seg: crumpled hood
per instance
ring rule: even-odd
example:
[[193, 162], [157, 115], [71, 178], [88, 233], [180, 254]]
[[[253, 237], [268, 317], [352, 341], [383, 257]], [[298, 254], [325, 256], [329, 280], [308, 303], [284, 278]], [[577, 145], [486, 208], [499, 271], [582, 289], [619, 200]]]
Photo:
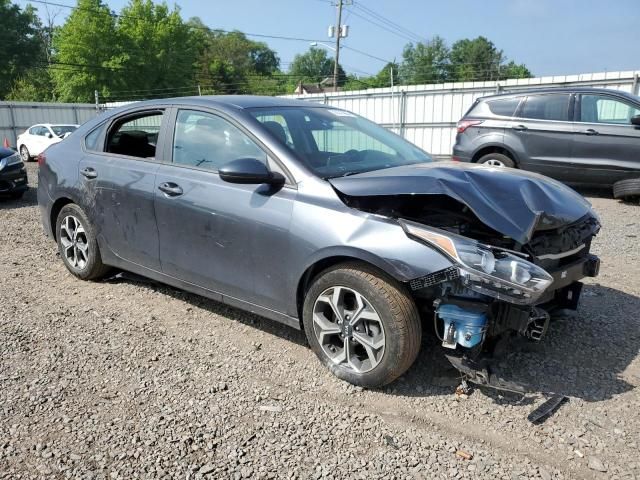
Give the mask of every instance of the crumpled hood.
[[334, 188], [343, 194], [354, 197], [392, 195], [446, 195], [469, 207], [479, 219], [489, 227], [523, 244], [528, 242], [535, 231], [553, 229], [575, 222], [591, 211], [591, 205], [580, 195], [570, 188], [548, 177], [515, 169], [454, 162], [433, 162], [378, 170], [329, 180]]

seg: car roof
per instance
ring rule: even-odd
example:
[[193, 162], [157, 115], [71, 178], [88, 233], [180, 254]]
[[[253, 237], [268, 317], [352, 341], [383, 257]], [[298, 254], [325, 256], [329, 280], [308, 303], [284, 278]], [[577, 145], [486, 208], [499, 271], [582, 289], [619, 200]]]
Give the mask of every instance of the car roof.
[[244, 95], [211, 95], [209, 96], [201, 96], [179, 97], [142, 101], [126, 105], [126, 107], [132, 106], [159, 105], [192, 105], [216, 107], [224, 106], [239, 109], [281, 107], [301, 107], [299, 106], [326, 108], [321, 104], [298, 100], [279, 97]]
[[478, 100], [485, 100], [521, 96], [532, 94], [557, 93], [594, 93], [596, 94], [607, 93], [625, 97], [636, 102], [640, 101], [638, 97], [627, 92], [620, 90], [592, 87], [547, 87], [543, 88], [534, 88], [507, 92], [485, 96], [482, 97]]
[[54, 123], [42, 123], [40, 124], [35, 124], [28, 128], [29, 129], [34, 127], [45, 126], [43, 127], [63, 126], [70, 126], [77, 127], [80, 125], [76, 124]]

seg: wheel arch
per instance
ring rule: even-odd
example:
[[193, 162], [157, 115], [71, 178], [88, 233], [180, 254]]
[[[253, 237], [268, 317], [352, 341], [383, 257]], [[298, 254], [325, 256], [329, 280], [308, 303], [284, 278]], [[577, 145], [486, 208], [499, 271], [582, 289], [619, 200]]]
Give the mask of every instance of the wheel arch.
[[507, 156], [511, 158], [514, 162], [516, 166], [519, 166], [519, 161], [517, 157], [512, 150], [504, 146], [504, 144], [492, 144], [488, 145], [484, 145], [474, 153], [471, 159], [471, 163], [477, 163], [480, 158], [485, 155], [491, 153], [499, 153]]
[[71, 198], [67, 197], [61, 197], [56, 199], [52, 205], [50, 212], [50, 225], [52, 238], [57, 242], [56, 233], [56, 228], [57, 218], [59, 214], [63, 207], [69, 204], [75, 203]]
[[336, 252], [315, 260], [307, 267], [299, 278], [297, 283], [296, 294], [296, 302], [297, 312], [301, 327], [303, 327], [302, 320], [302, 311], [306, 293], [318, 275], [330, 268], [334, 267], [341, 264], [354, 263], [358, 263], [396, 281], [402, 286], [408, 279], [402, 275], [387, 261], [368, 252], [357, 250], [358, 251], [340, 252]]

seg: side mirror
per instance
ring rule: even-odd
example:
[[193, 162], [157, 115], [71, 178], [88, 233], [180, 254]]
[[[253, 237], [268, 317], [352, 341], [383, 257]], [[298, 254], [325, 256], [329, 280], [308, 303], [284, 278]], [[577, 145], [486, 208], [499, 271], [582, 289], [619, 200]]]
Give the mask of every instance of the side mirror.
[[47, 134], [46, 132], [46, 137], [50, 139], [53, 138], [53, 134], [49, 132]]
[[631, 118], [631, 124], [638, 126], [640, 126], [640, 115], [636, 115]]
[[269, 171], [266, 165], [262, 162], [254, 158], [241, 158], [230, 162], [221, 167], [218, 171], [220, 178], [226, 182], [240, 184], [267, 184], [277, 186], [282, 186], [285, 181], [284, 177], [279, 173]]

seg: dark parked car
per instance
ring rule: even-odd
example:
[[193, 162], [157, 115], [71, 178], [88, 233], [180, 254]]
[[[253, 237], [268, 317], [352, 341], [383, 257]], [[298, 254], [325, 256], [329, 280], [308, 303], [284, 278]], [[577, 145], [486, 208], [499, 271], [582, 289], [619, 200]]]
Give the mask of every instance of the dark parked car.
[[422, 329], [434, 325], [453, 363], [476, 357], [503, 335], [519, 334], [538, 340], [546, 330], [551, 308], [576, 308], [583, 276], [596, 276], [599, 260], [588, 252], [600, 223], [587, 201], [566, 186], [536, 174], [507, 169], [496, 172], [484, 166], [433, 162], [427, 154], [398, 136], [352, 113], [324, 106], [275, 98], [233, 96], [184, 98], [138, 103], [116, 110], [83, 125], [62, 143], [50, 146], [40, 158], [38, 197], [45, 231], [57, 241], [62, 259], [70, 273], [82, 279], [98, 279], [115, 266], [264, 316], [305, 331], [311, 347], [325, 365], [339, 377], [357, 385], [378, 386], [394, 380], [413, 364], [421, 345]]
[[621, 91], [593, 88], [556, 88], [525, 91], [490, 96], [478, 99], [458, 123], [458, 131], [452, 157], [457, 160], [499, 166], [515, 167], [543, 174], [569, 184], [602, 187], [613, 187], [616, 197], [640, 195], [640, 98]]
[[10, 149], [0, 147], [0, 197], [21, 198], [28, 187], [27, 173], [24, 165], [18, 153]]

